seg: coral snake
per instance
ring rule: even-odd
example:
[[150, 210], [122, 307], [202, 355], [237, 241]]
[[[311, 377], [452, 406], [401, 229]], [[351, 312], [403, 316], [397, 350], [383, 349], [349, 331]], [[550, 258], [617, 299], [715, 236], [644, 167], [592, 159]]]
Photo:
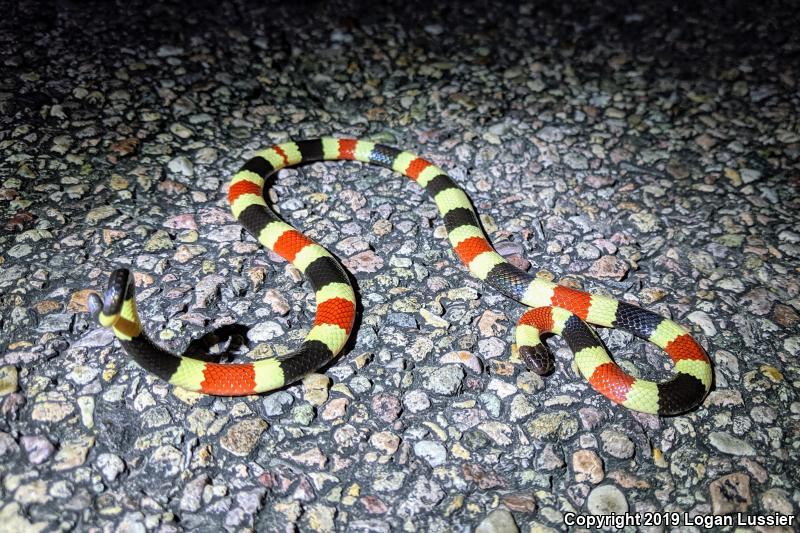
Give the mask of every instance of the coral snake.
[[[533, 276], [507, 262], [489, 243], [467, 195], [441, 168], [411, 153], [364, 140], [325, 138], [279, 144], [257, 153], [232, 177], [227, 196], [234, 216], [261, 244], [287, 260], [307, 277], [316, 295], [316, 319], [299, 349], [286, 355], [241, 363], [219, 364], [169, 353], [150, 340], [143, 330], [136, 308], [133, 276], [125, 268], [113, 272], [103, 298], [91, 293], [88, 306], [103, 326], [110, 327], [126, 352], [142, 367], [175, 386], [212, 395], [249, 395], [282, 387], [325, 365], [342, 351], [353, 327], [356, 310], [355, 291], [341, 265], [327, 250], [279, 218], [266, 203], [263, 197], [265, 178], [283, 168], [301, 163], [328, 160], [354, 160], [379, 165], [403, 174], [425, 189], [437, 206], [456, 254], [474, 276], [511, 298], [531, 308], [521, 316], [516, 329], [516, 340], [521, 358], [532, 371], [542, 374], [552, 371], [554, 361], [539, 336], [547, 332], [562, 336], [573, 352], [577, 368], [592, 387], [612, 401], [637, 411], [671, 416], [691, 409], [702, 401], [712, 384], [712, 368], [706, 353], [686, 330], [671, 320], [622, 301], [569, 288]], [[612, 361], [599, 337], [587, 323], [627, 331], [664, 349], [674, 365], [674, 377], [660, 384], [631, 376]]]

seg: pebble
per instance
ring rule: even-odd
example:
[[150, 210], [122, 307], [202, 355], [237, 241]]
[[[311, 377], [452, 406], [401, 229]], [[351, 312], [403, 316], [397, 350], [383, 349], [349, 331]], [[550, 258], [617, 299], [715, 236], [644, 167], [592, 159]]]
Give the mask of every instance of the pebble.
[[294, 399], [292, 395], [285, 391], [277, 391], [270, 393], [262, 402], [264, 416], [280, 416], [284, 414], [294, 401]]
[[403, 398], [403, 405], [410, 413], [418, 413], [428, 409], [431, 405], [430, 399], [424, 391], [416, 390], [412, 390], [405, 394]]
[[624, 261], [615, 256], [605, 255], [593, 262], [587, 273], [591, 277], [602, 279], [606, 278], [609, 279], [620, 280], [624, 279], [630, 269], [629, 265]]
[[466, 351], [456, 351], [452, 352], [449, 352], [440, 358], [439, 362], [444, 365], [452, 363], [460, 363], [477, 374], [481, 374], [483, 366], [481, 360], [476, 356], [470, 352]]
[[401, 400], [396, 395], [385, 393], [381, 393], [373, 396], [371, 403], [372, 410], [376, 417], [384, 422], [389, 423], [394, 422], [399, 417], [402, 410]]
[[563, 456], [563, 453], [552, 444], [546, 444], [541, 453], [537, 456], [536, 461], [537, 467], [543, 470], [559, 470], [565, 467], [566, 463]]
[[523, 513], [531, 513], [535, 511], [537, 503], [536, 497], [531, 493], [523, 493], [508, 494], [503, 496], [502, 499], [503, 504], [511, 511]]
[[120, 457], [112, 453], [102, 453], [97, 458], [96, 464], [103, 476], [107, 481], [112, 482], [125, 470], [125, 464]]
[[711, 337], [717, 335], [717, 329], [713, 321], [709, 315], [702, 311], [695, 311], [686, 316], [690, 321], [700, 327], [705, 335]]
[[475, 530], [476, 533], [517, 533], [519, 529], [511, 513], [505, 509], [499, 508], [488, 514], [478, 525]]
[[613, 485], [601, 485], [591, 490], [586, 500], [586, 505], [589, 512], [593, 515], [606, 515], [615, 514], [620, 515], [628, 512], [629, 506], [624, 494], [620, 489]]
[[414, 444], [414, 453], [426, 462], [432, 467], [440, 466], [446, 462], [447, 456], [446, 449], [440, 442], [428, 440], [423, 440]]
[[184, 156], [180, 156], [176, 157], [169, 161], [168, 167], [171, 172], [185, 176], [194, 176], [194, 166], [188, 158]]
[[454, 395], [460, 390], [465, 374], [463, 368], [459, 365], [454, 365], [450, 364], [434, 369], [427, 377], [423, 383], [423, 387], [428, 391], [439, 395], [450, 396]]
[[601, 432], [600, 436], [603, 447], [603, 451], [614, 457], [621, 459], [628, 459], [634, 456], [635, 450], [635, 446], [632, 440], [622, 433], [618, 431], [609, 429]]
[[269, 423], [261, 419], [246, 419], [237, 422], [230, 426], [225, 432], [220, 439], [220, 444], [222, 448], [237, 456], [245, 456], [249, 455], [256, 445], [260, 437], [267, 428]]
[[314, 531], [321, 533], [326, 533], [333, 532], [335, 529], [334, 517], [336, 512], [335, 508], [317, 503], [311, 506], [307, 516], [309, 527]]
[[18, 389], [18, 372], [15, 366], [6, 365], [8, 366], [0, 366], [0, 396], [4, 396], [16, 392]]
[[719, 432], [715, 431], [708, 434], [708, 439], [711, 445], [722, 452], [727, 454], [739, 456], [752, 456], [756, 454], [754, 447], [746, 442], [725, 432]]
[[509, 414], [510, 420], [515, 422], [526, 418], [536, 411], [535, 405], [531, 404], [526, 395], [518, 394], [514, 396], [511, 402]]
[[343, 265], [350, 271], [354, 273], [373, 273], [378, 271], [384, 266], [384, 260], [373, 251], [371, 249], [352, 256], [342, 261]]
[[531, 437], [537, 440], [547, 440], [551, 439], [564, 440], [568, 439], [577, 433], [578, 429], [577, 421], [567, 411], [555, 411], [546, 413], [537, 416], [526, 425], [526, 428]]
[[86, 435], [81, 435], [62, 442], [60, 443], [60, 447], [54, 457], [53, 470], [59, 471], [72, 469], [83, 465], [89, 451], [95, 444], [95, 437]]
[[305, 426], [309, 425], [313, 420], [315, 413], [314, 408], [311, 404], [303, 403], [291, 409], [291, 418], [296, 423]]
[[337, 398], [329, 401], [323, 408], [321, 414], [321, 419], [328, 421], [337, 419], [345, 415], [347, 407], [349, 404], [350, 400], [346, 398]]
[[709, 491], [711, 499], [711, 505], [713, 514], [718, 515], [728, 514], [737, 512], [746, 513], [752, 503], [752, 498], [750, 490], [750, 478], [746, 474], [740, 473], [734, 473], [719, 478], [713, 481], [709, 486]]
[[202, 499], [205, 488], [209, 485], [209, 475], [203, 473], [186, 483], [180, 499], [179, 508], [184, 511], [191, 512], [195, 512], [199, 510], [202, 504]]
[[29, 463], [36, 465], [41, 464], [48, 460], [57, 449], [46, 437], [35, 435], [20, 437], [20, 443], [27, 454]]
[[[382, 432], [373, 433], [370, 439], [370, 444], [382, 452], [390, 455], [396, 452], [400, 443], [400, 438], [396, 435], [388, 431], [380, 431]], [[416, 452], [416, 445], [415, 450]]]
[[572, 457], [572, 468], [575, 473], [575, 481], [580, 483], [587, 481], [593, 484], [598, 484], [604, 479], [605, 475], [602, 459], [593, 450], [577, 450]]

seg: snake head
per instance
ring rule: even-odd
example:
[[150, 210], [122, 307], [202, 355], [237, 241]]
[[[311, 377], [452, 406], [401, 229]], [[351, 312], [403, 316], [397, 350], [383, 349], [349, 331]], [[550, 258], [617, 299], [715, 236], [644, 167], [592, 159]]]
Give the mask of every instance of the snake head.
[[534, 346], [520, 346], [519, 351], [520, 355], [529, 370], [539, 375], [546, 375], [550, 373], [554, 370], [554, 363], [552, 355], [542, 343]]
[[107, 287], [102, 298], [96, 293], [91, 293], [87, 301], [90, 312], [98, 319], [103, 326], [111, 327], [119, 320], [125, 301], [134, 297], [134, 288], [133, 277], [128, 269], [117, 269], [110, 276]]

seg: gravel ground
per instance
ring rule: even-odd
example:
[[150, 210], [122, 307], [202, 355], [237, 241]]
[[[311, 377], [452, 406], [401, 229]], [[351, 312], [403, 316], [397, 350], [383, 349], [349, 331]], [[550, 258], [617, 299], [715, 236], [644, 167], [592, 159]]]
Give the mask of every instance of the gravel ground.
[[[364, 5], [292, 2], [282, 5], [92, 4], [5, 2], [0, 27], [0, 452], [0, 527], [12, 531], [466, 531], [497, 532], [561, 530], [570, 514], [675, 511], [700, 520], [711, 513], [797, 514], [800, 507], [800, 365], [800, 230], [798, 86], [798, 15], [793, 5], [717, 2], [678, 9], [638, 2], [550, 7], [541, 4], [399, 5], [393, 12]], [[316, 165], [283, 171], [270, 194], [285, 217], [338, 255], [358, 282], [363, 309], [353, 347], [322, 374], [267, 396], [217, 399], [175, 390], [132, 364], [86, 312], [86, 291], [103, 287], [110, 270], [125, 265], [135, 271], [146, 327], [176, 353], [209, 330], [232, 324], [252, 326], [247, 335], [262, 357], [296, 347], [312, 321], [314, 299], [297, 272], [260, 248], [227, 213], [226, 179], [255, 150], [280, 141], [329, 134], [363, 137], [416, 151], [445, 168], [469, 192], [495, 245], [514, 262], [547, 276], [646, 306], [689, 326], [715, 362], [716, 387], [699, 409], [669, 420], [630, 412], [598, 396], [576, 372], [562, 340], [549, 341], [559, 360], [555, 374], [543, 379], [528, 372], [512, 352], [512, 328], [523, 309], [471, 277], [454, 256], [432, 202], [413, 184], [381, 169], [351, 163]], [[662, 353], [619, 332], [603, 331], [602, 337], [626, 368], [652, 378], [669, 373]]]

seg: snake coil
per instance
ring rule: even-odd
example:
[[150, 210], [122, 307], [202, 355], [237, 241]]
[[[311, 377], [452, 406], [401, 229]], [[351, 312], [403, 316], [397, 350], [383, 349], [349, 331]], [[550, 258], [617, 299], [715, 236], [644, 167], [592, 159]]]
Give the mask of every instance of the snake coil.
[[[353, 328], [356, 306], [354, 289], [338, 261], [321, 246], [279, 218], [265, 203], [262, 190], [267, 177], [280, 169], [301, 163], [328, 160], [356, 160], [389, 168], [419, 183], [433, 199], [443, 219], [455, 253], [474, 276], [511, 298], [531, 308], [519, 320], [515, 335], [520, 355], [530, 370], [543, 374], [552, 371], [553, 359], [540, 337], [544, 332], [563, 336], [575, 356], [576, 366], [592, 387], [612, 401], [637, 411], [671, 416], [691, 409], [701, 402], [712, 385], [712, 366], [703, 349], [683, 328], [671, 320], [619, 300], [568, 288], [533, 276], [512, 265], [492, 248], [465, 193], [442, 169], [409, 152], [363, 140], [324, 138], [279, 144], [255, 154], [230, 181], [228, 197], [234, 217], [262, 244], [296, 266], [309, 280], [315, 292], [317, 309], [314, 323], [299, 349], [285, 356], [257, 360], [250, 363], [218, 364], [172, 354], [152, 342], [144, 332], [136, 308], [133, 276], [124, 268], [114, 271], [102, 299], [93, 293], [89, 299], [90, 310], [98, 315], [101, 325], [112, 328], [123, 349], [142, 367], [175, 386], [212, 395], [249, 395], [279, 388], [320, 368], [341, 352]], [[675, 375], [666, 382], [658, 383], [632, 377], [613, 362], [595, 332], [587, 323], [624, 330], [663, 349], [674, 364]]]

